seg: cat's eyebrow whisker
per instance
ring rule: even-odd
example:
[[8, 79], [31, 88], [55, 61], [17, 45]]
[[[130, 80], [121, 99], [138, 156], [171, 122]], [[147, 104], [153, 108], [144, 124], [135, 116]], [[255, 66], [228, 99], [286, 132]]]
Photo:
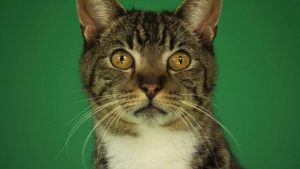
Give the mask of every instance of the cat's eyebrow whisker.
[[206, 109], [203, 108], [199, 106], [189, 102], [185, 101], [181, 101], [181, 103], [182, 103], [197, 110], [198, 110], [208, 117], [216, 123], [222, 128], [223, 128], [225, 132], [227, 132], [234, 142], [238, 148], [240, 153], [241, 153], [241, 149], [239, 144], [237, 140], [233, 134], [221, 123], [212, 116], [211, 113], [207, 112]]
[[179, 27], [178, 25], [178, 29], [175, 31], [174, 35], [178, 36], [177, 35], [178, 31], [179, 33], [180, 28], [182, 28], [183, 24], [182, 22]]
[[133, 35], [130, 29], [129, 30], [127, 26], [124, 22], [123, 20], [122, 23], [122, 24], [128, 34], [132, 37], [133, 37]]
[[180, 34], [176, 34], [176, 39], [182, 38], [180, 37], [183, 36], [184, 33], [188, 32], [188, 30], [184, 30], [184, 31], [178, 33]]

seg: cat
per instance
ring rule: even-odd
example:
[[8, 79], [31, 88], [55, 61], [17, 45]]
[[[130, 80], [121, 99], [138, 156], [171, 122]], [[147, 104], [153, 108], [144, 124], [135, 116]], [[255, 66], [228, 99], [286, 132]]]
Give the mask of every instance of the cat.
[[212, 112], [211, 101], [216, 79], [216, 66], [213, 45], [213, 41], [216, 35], [218, 22], [220, 16], [222, 4], [222, 0], [184, 0], [180, 6], [174, 12], [164, 11], [160, 12], [131, 10], [127, 10], [118, 2], [114, 0], [77, 0], [78, 13], [84, 44], [84, 50], [80, 65], [81, 74], [84, 90], [92, 105], [94, 122], [94, 131], [96, 138], [96, 145], [94, 159], [94, 169], [240, 169], [239, 165], [230, 151], [227, 143], [220, 129], [220, 124], [215, 118]]

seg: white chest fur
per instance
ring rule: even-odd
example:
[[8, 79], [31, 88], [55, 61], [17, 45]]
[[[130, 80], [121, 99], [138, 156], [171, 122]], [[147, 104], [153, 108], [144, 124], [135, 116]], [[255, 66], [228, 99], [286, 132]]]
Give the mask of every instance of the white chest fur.
[[108, 135], [104, 138], [106, 143], [105, 146], [107, 151], [108, 163], [109, 169], [189, 169], [192, 158], [195, 151], [195, 140], [193, 136], [187, 132], [183, 131], [170, 131], [163, 128], [159, 128], [141, 127], [140, 131], [140, 135], [138, 137], [118, 136], [114, 136]]

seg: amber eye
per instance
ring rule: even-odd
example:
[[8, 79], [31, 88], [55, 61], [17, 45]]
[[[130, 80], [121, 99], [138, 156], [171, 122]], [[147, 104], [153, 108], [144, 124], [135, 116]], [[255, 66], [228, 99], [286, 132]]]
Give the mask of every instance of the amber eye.
[[133, 58], [128, 52], [121, 50], [120, 51], [116, 51], [111, 58], [111, 63], [117, 68], [124, 70], [126, 70], [132, 67], [133, 63]]
[[188, 68], [188, 65], [189, 67], [191, 61], [189, 56], [186, 52], [180, 51], [178, 51], [171, 55], [168, 61], [169, 62], [169, 66], [170, 66], [172, 70], [177, 71], [183, 70], [187, 68]]

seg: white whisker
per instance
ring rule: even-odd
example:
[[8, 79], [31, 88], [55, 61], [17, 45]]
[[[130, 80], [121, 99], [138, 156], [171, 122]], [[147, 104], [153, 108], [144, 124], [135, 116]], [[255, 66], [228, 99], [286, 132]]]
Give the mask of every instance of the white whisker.
[[[191, 122], [186, 118], [186, 119], [182, 117], [186, 117], [180, 109], [176, 109], [176, 110], [172, 108], [172, 110], [173, 110], [179, 114], [180, 114], [180, 120], [184, 123], [188, 130], [191, 136], [191, 137], [195, 137], [195, 133], [196, 135], [196, 139], [199, 135], [201, 138], [201, 134], [200, 136], [197, 130]], [[197, 153], [198, 158], [202, 163], [202, 160], [199, 154]], [[187, 123], [188, 121], [189, 125]], [[192, 129], [193, 127], [193, 131]], [[201, 168], [202, 169], [202, 165]]]
[[[109, 122], [105, 125], [103, 129], [103, 133], [101, 139], [100, 139], [96, 141], [98, 142], [99, 140], [101, 141], [97, 144], [99, 144], [97, 148], [97, 152], [96, 150], [97, 154], [100, 150], [102, 142], [108, 131], [108, 130], [111, 126], [115, 120], [118, 116], [117, 114], [115, 117], [111, 117], [109, 120]], [[121, 106], [119, 106], [113, 111], [116, 112], [120, 109], [121, 109]], [[99, 160], [99, 155], [97, 155], [97, 163]]]
[[[64, 148], [65, 148], [67, 153], [68, 153], [68, 144], [70, 140], [74, 134], [83, 123], [87, 120], [94, 114], [108, 107], [113, 105], [114, 104], [118, 103], [120, 100], [115, 100], [117, 101], [110, 102], [105, 104], [101, 106], [95, 110], [94, 111], [90, 111], [86, 114], [82, 116], [78, 122], [73, 126], [68, 135], [66, 141], [59, 152], [57, 156], [58, 157], [61, 153]], [[90, 107], [93, 105], [89, 106]], [[86, 109], [88, 109], [87, 107]]]
[[[105, 99], [110, 99], [114, 96], [117, 97], [115, 96], [120, 96], [120, 94], [106, 94], [108, 95], [103, 95], [95, 97], [93, 97], [85, 99], [79, 100], [75, 102], [71, 103], [74, 104], [76, 104], [88, 101], [94, 101], [94, 100], [98, 101], [107, 100]], [[100, 98], [102, 99], [97, 99]]]
[[82, 163], [84, 164], [84, 168], [86, 168], [85, 161], [84, 162], [85, 158], [84, 152], [85, 154], [87, 144], [89, 139], [91, 135], [98, 126], [111, 115], [120, 107], [118, 105], [118, 107], [113, 109], [98, 121], [94, 126], [94, 127], [88, 135], [84, 142], [81, 154], [83, 155], [81, 155], [82, 157]]
[[237, 140], [231, 132], [222, 124], [217, 120], [209, 113], [208, 114], [207, 110], [192, 103], [186, 101], [182, 101], [180, 102], [197, 110], [198, 110], [208, 117], [215, 122], [221, 127], [225, 130], [224, 131], [228, 133], [230, 137], [231, 137], [238, 148], [240, 153], [241, 153], [241, 149], [239, 144]]
[[195, 96], [200, 97], [207, 100], [209, 103], [213, 103], [212, 104], [218, 111], [218, 112], [222, 113], [223, 112], [216, 103], [212, 101], [213, 100], [209, 98], [202, 95], [196, 94], [189, 94], [183, 93], [178, 95], [187, 96]]
[[[194, 121], [194, 122], [199, 128], [203, 134], [205, 138], [209, 145], [209, 146], [208, 148], [205, 142], [204, 143], [204, 144], [207, 150], [213, 154], [214, 161], [217, 167], [218, 168], [219, 168], [217, 162], [214, 151], [213, 152], [213, 148], [211, 142], [210, 142], [208, 137], [205, 133], [205, 132], [201, 126], [202, 125], [198, 124], [196, 120], [187, 112], [182, 108], [180, 107], [178, 108], [182, 111], [183, 111], [184, 114], [190, 117], [190, 119]], [[190, 123], [194, 128], [196, 131], [197, 129], [193, 126], [192, 122], [190, 122], [190, 121], [187, 117], [187, 119]], [[200, 136], [201, 138], [201, 135]]]

